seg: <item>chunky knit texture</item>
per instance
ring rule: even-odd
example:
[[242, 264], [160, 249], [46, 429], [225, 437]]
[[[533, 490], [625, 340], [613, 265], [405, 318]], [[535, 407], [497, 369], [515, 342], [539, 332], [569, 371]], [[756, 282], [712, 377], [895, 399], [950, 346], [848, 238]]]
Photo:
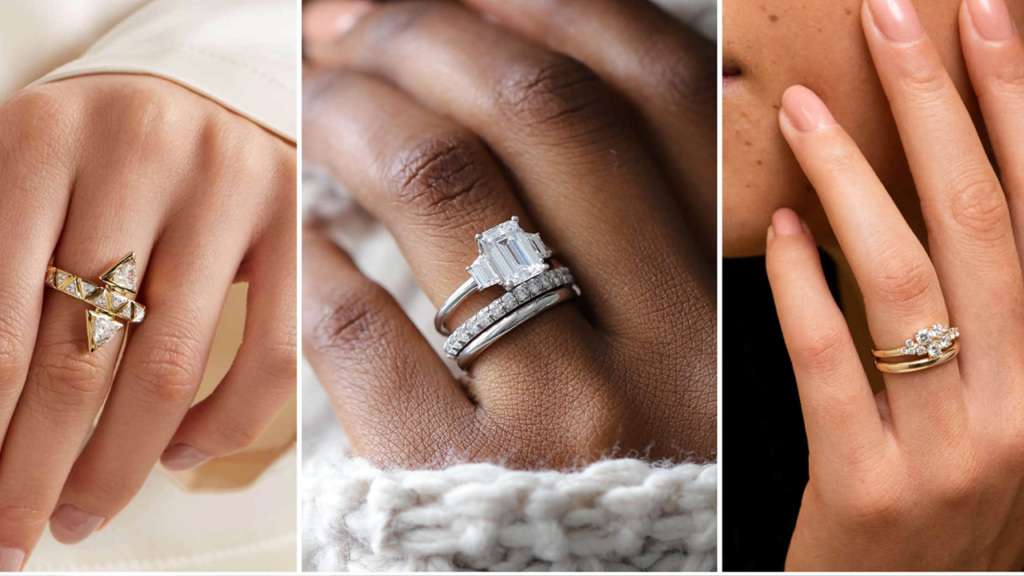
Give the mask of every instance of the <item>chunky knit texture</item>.
[[491, 464], [464, 464], [437, 471], [380, 470], [363, 459], [346, 457], [343, 451], [324, 450], [307, 461], [304, 472], [304, 561], [306, 570], [366, 572], [370, 571], [539, 570], [565, 571], [588, 570], [710, 571], [716, 568], [717, 514], [717, 464], [662, 466], [631, 459], [601, 461], [577, 472], [515, 471]]

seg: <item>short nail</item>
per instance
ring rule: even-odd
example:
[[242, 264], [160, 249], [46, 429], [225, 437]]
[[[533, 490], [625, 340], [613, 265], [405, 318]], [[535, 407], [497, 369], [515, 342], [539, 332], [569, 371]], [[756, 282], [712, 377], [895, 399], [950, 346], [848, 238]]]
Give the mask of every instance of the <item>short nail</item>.
[[50, 519], [50, 529], [55, 539], [64, 544], [75, 544], [85, 539], [98, 529], [105, 518], [87, 513], [70, 504], [64, 504], [59, 507]]
[[979, 35], [983, 38], [990, 41], [1002, 41], [1011, 39], [1014, 34], [1014, 29], [1010, 15], [1006, 6], [1004, 0], [967, 0], [968, 7], [972, 22]]
[[191, 446], [184, 444], [177, 444], [166, 449], [161, 458], [161, 462], [165, 468], [174, 471], [185, 470], [200, 465], [209, 459], [209, 456], [203, 452]]
[[894, 42], [910, 42], [916, 40], [922, 36], [923, 30], [911, 0], [869, 0], [869, 7], [874, 23], [885, 37]]
[[0, 547], [0, 572], [17, 572], [21, 570], [25, 557], [25, 552], [18, 549]]
[[771, 228], [778, 237], [800, 234], [804, 232], [805, 228], [801, 219], [796, 212], [788, 208], [780, 208], [773, 215]]
[[802, 86], [793, 86], [784, 93], [782, 101], [782, 111], [796, 129], [802, 132], [812, 132], [836, 124], [834, 119], [827, 107], [815, 93]]
[[324, 43], [331, 42], [355, 26], [359, 19], [374, 8], [374, 3], [366, 0], [322, 0], [317, 2], [311, 2], [303, 10], [303, 35], [306, 40], [316, 43]]

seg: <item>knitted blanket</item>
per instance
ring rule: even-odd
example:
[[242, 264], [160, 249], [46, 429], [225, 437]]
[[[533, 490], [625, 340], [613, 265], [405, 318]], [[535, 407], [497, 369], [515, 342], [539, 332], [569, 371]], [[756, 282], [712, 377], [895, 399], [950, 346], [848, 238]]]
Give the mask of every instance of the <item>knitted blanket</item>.
[[[351, 458], [348, 444], [312, 371], [303, 365], [303, 563], [306, 571], [419, 571], [423, 570], [678, 571], [715, 570], [717, 550], [717, 464], [653, 464], [631, 459], [602, 461], [575, 471], [515, 471], [493, 464], [464, 464], [437, 471], [380, 470], [364, 459]], [[351, 254], [364, 274], [387, 288], [440, 354], [445, 339], [433, 330], [434, 305], [419, 290], [392, 237], [321, 170], [307, 161], [303, 168], [303, 210], [331, 222], [332, 237]], [[674, 15], [713, 39], [718, 19], [714, 0], [657, 0]]]

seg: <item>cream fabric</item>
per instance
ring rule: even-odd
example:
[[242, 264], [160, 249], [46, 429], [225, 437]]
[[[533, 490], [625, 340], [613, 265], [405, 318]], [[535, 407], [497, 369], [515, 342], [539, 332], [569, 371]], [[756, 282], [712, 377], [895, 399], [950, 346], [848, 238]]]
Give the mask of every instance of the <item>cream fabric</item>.
[[[31, 83], [101, 72], [147, 73], [172, 80], [208, 97], [293, 142], [297, 132], [298, 0], [0, 0], [0, 102]], [[46, 532], [26, 568], [30, 571], [130, 570], [219, 571], [294, 571], [297, 565], [296, 506], [296, 455], [294, 450], [271, 466], [253, 486], [235, 493], [187, 493], [158, 468], [150, 476], [137, 498], [105, 529], [78, 546], [61, 546]]]

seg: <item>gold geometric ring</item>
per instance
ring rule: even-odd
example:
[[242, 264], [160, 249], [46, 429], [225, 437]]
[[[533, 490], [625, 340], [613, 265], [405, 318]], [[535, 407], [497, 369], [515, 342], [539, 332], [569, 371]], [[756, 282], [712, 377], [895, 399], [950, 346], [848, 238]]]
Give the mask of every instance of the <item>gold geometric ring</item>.
[[121, 322], [140, 323], [145, 319], [146, 307], [129, 298], [137, 293], [137, 276], [135, 252], [130, 252], [100, 276], [100, 280], [106, 287], [101, 286], [54, 267], [48, 267], [45, 284], [65, 294], [73, 296], [91, 305], [95, 310], [86, 310], [86, 325], [88, 341], [88, 352], [92, 353], [111, 340], [126, 325]]
[[[904, 373], [917, 371], [941, 365], [955, 358], [959, 352], [959, 344], [956, 340], [959, 336], [958, 328], [950, 328], [940, 324], [936, 324], [929, 328], [925, 328], [918, 331], [914, 339], [908, 339], [903, 347], [899, 349], [881, 350], [872, 350], [872, 354], [875, 358], [875, 368], [885, 373]], [[913, 356], [927, 356], [921, 359], [899, 362], [893, 362], [888, 359]]]

